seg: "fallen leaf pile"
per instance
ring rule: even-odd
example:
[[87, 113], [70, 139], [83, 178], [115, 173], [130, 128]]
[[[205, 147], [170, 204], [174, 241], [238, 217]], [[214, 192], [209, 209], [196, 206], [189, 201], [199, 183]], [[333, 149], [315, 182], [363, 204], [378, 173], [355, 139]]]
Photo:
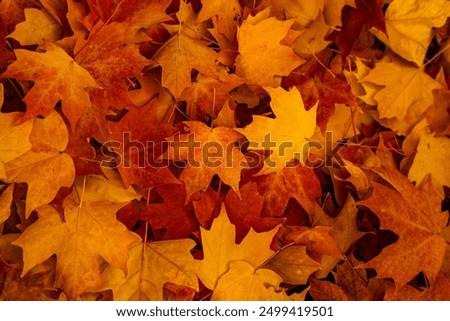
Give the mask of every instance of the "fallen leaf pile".
[[450, 229], [448, 212], [450, 191], [450, 1], [444, 0], [282, 0], [0, 0], [0, 300], [450, 300]]

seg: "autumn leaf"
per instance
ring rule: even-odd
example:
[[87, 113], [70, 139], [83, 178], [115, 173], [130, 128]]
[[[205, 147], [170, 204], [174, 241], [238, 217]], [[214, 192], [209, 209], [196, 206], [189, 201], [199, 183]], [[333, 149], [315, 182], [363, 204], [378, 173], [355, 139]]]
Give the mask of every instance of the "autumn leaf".
[[39, 116], [45, 116], [49, 115], [57, 103], [61, 99], [63, 111], [69, 120], [72, 128], [74, 128], [77, 121], [81, 116], [83, 110], [91, 104], [86, 88], [100, 88], [91, 75], [84, 69], [80, 66], [63, 50], [54, 44], [46, 42], [46, 52], [42, 53], [19, 49], [15, 50], [17, 60], [9, 66], [1, 77], [7, 77], [14, 78], [18, 80], [31, 80], [35, 82], [34, 86], [28, 92], [23, 101], [27, 104], [27, 111], [23, 118], [23, 121]]
[[[252, 19], [254, 20], [253, 24], [246, 19], [239, 29], [237, 38], [239, 46], [239, 55], [236, 59], [236, 74], [245, 79], [251, 84], [256, 85], [275, 87], [279, 86], [281, 82], [281, 76], [285, 76], [289, 75], [291, 71], [303, 63], [304, 61], [294, 53], [292, 49], [280, 43], [286, 37], [289, 30], [294, 22], [294, 20], [280, 21], [273, 17], [268, 17], [268, 10], [260, 13]], [[271, 39], [271, 42], [267, 42], [266, 39]], [[264, 38], [259, 36], [264, 34]]]
[[431, 1], [421, 0], [405, 0], [407, 1], [394, 0], [388, 7], [385, 14], [387, 36], [379, 32], [374, 32], [377, 37], [385, 43], [395, 52], [407, 60], [413, 62], [419, 66], [423, 65], [427, 49], [433, 37], [433, 28], [439, 27], [443, 25], [450, 14], [450, 6], [448, 1], [442, 0]]
[[298, 164], [297, 165], [285, 167], [278, 172], [255, 177], [253, 180], [257, 185], [258, 191], [264, 199], [264, 205], [262, 209], [262, 216], [282, 216], [288, 204], [289, 199], [293, 197], [303, 207], [308, 214], [312, 214], [315, 208], [320, 195], [320, 183], [312, 168], [304, 167]]
[[195, 216], [193, 207], [189, 206], [185, 206], [186, 192], [183, 185], [178, 185], [166, 184], [156, 188], [156, 190], [163, 200], [163, 203], [150, 203], [140, 215], [140, 219], [149, 222], [152, 229], [165, 229], [163, 239], [187, 238], [194, 232], [198, 230], [199, 224]]
[[233, 261], [229, 263], [229, 269], [225, 274], [220, 277], [216, 287], [211, 297], [211, 300], [231, 301], [235, 300], [242, 301], [269, 301], [282, 301], [287, 299], [287, 296], [281, 288], [280, 285], [282, 278], [274, 272], [268, 269], [259, 269], [255, 270], [253, 266], [244, 261]]
[[450, 158], [450, 139], [446, 137], [436, 137], [429, 133], [426, 132], [421, 135], [416, 154], [412, 165], [409, 171], [408, 176], [409, 179], [418, 183], [422, 182], [428, 174], [431, 174], [434, 185], [439, 193], [442, 194], [443, 186], [450, 186], [450, 164], [448, 161]]
[[190, 287], [198, 292], [198, 280], [195, 274], [186, 272], [193, 261], [190, 251], [195, 245], [194, 241], [187, 239], [175, 240], [149, 243], [135, 242], [130, 249], [127, 267], [127, 273], [120, 269], [110, 265], [102, 273], [103, 289], [112, 289], [115, 300], [163, 300], [163, 287], [166, 282], [169, 282]]
[[[23, 249], [24, 255], [24, 267], [22, 273], [22, 277], [34, 266], [44, 261], [56, 253], [57, 261], [55, 287], [63, 289], [70, 299], [77, 299], [87, 288], [96, 289], [101, 285], [100, 268], [97, 260], [101, 257], [112, 265], [126, 272], [127, 268], [128, 247], [136, 238], [121, 223], [116, 220], [115, 214], [126, 202], [116, 203], [102, 199], [94, 200], [84, 199], [86, 182], [78, 182], [71, 195], [64, 201], [64, 221], [54, 207], [47, 205], [40, 207], [38, 211], [39, 217], [37, 221], [25, 231], [15, 243]], [[125, 193], [121, 198], [131, 200], [123, 187], [121, 191]], [[98, 187], [102, 188], [101, 182]]]
[[263, 169], [258, 173], [261, 175], [279, 171], [286, 166], [288, 162], [295, 158], [302, 162], [306, 161], [305, 151], [308, 144], [308, 140], [314, 133], [316, 126], [315, 122], [316, 116], [316, 106], [306, 112], [303, 104], [302, 97], [295, 86], [288, 91], [281, 88], [271, 89], [273, 88], [264, 88], [269, 94], [271, 98], [271, 108], [276, 117], [275, 119], [263, 116], [254, 116], [251, 124], [242, 129], [235, 129], [245, 136], [252, 144], [248, 149], [257, 150], [268, 150], [272, 151], [269, 161], [266, 160]]
[[33, 121], [31, 120], [21, 123], [20, 120], [23, 115], [22, 113], [8, 113], [10, 114], [1, 113], [0, 116], [0, 168], [0, 178], [6, 178], [6, 172], [5, 174], [4, 164], [18, 157], [28, 151], [32, 147], [29, 138], [33, 128]]
[[243, 261], [256, 269], [272, 256], [274, 251], [270, 249], [270, 245], [274, 236], [278, 229], [278, 227], [266, 232], [256, 233], [251, 228], [247, 235], [240, 244], [235, 244], [235, 227], [230, 222], [224, 205], [222, 205], [220, 215], [214, 220], [210, 230], [200, 228], [203, 247], [203, 260], [196, 260], [196, 267], [195, 271], [202, 282], [208, 289], [214, 289], [218, 284], [219, 278], [226, 273], [229, 268], [229, 262], [236, 261]]
[[201, 9], [197, 18], [197, 21], [200, 22], [207, 20], [214, 17], [217, 17], [217, 31], [225, 36], [232, 41], [236, 34], [238, 24], [242, 11], [241, 7], [238, 0], [234, 0], [230, 1], [224, 0], [219, 1], [213, 0], [207, 0], [202, 3], [203, 5]]
[[13, 198], [14, 184], [11, 184], [4, 190], [0, 196], [0, 231], [2, 231], [3, 227], [3, 223], [8, 219], [11, 213], [10, 207], [13, 200]]
[[306, 284], [308, 278], [312, 273], [320, 268], [321, 264], [315, 261], [307, 255], [305, 246], [289, 246], [279, 251], [265, 266], [265, 268], [272, 270], [282, 277], [283, 281], [290, 284]]
[[231, 128], [223, 127], [218, 127], [211, 129], [203, 123], [196, 121], [184, 122], [188, 133], [168, 138], [171, 144], [164, 157], [165, 158], [177, 161], [184, 160], [188, 161], [179, 179], [184, 182], [186, 186], [186, 202], [196, 192], [200, 190], [205, 191], [214, 175], [218, 175], [221, 180], [237, 192], [239, 191], [240, 171], [248, 165], [246, 159], [238, 148], [233, 143], [243, 136]]
[[432, 103], [434, 98], [432, 94], [433, 90], [441, 88], [440, 84], [434, 80], [421, 69], [397, 60], [392, 60], [392, 62], [379, 62], [374, 69], [370, 71], [368, 75], [361, 80], [363, 85], [367, 82], [383, 87], [374, 94], [373, 98], [378, 102], [377, 109], [381, 118], [395, 118], [402, 121], [413, 110], [418, 119], [411, 119], [414, 125], [422, 114]]
[[[99, 23], [94, 26], [86, 43], [76, 54], [75, 61], [87, 71], [101, 88], [94, 91], [91, 96], [106, 109], [109, 107], [121, 108], [132, 105], [128, 95], [128, 90], [125, 79], [140, 75], [144, 66], [153, 64], [140, 54], [137, 46], [125, 43], [126, 31], [124, 24], [114, 23], [106, 25]], [[114, 95], [106, 94], [114, 90]]]
[[42, 205], [48, 204], [56, 195], [58, 191], [61, 187], [70, 187], [74, 181], [75, 171], [73, 160], [68, 154], [63, 153], [68, 143], [68, 130], [61, 116], [56, 111], [52, 111], [45, 119], [35, 119], [32, 131], [30, 134], [31, 149], [5, 164], [5, 172], [8, 180], [14, 182], [27, 182], [28, 188], [26, 203], [26, 218], [30, 215], [32, 211]]
[[[195, 37], [193, 38], [191, 34], [192, 26], [186, 26], [180, 21], [180, 30], [160, 48], [153, 58], [157, 62], [162, 66], [162, 82], [163, 86], [169, 89], [176, 99], [180, 98], [184, 89], [191, 86], [191, 71], [194, 69], [207, 76], [214, 76], [217, 74], [215, 61], [217, 58], [217, 52], [208, 47], [208, 43]], [[185, 11], [192, 11], [191, 7], [186, 5], [182, 5]], [[180, 11], [179, 18], [181, 21], [183, 12]]]
[[258, 233], [264, 232], [272, 229], [283, 222], [283, 219], [271, 217], [261, 217], [260, 215], [262, 207], [263, 207], [264, 199], [258, 192], [257, 188], [257, 184], [249, 182], [240, 189], [240, 198], [234, 191], [230, 191], [225, 198], [225, 205], [230, 221], [236, 228], [236, 243], [239, 244], [245, 237], [250, 230], [251, 229]]
[[358, 202], [358, 206], [364, 206], [370, 209], [380, 218], [381, 228], [388, 229], [397, 234], [399, 238], [395, 243], [384, 248], [381, 254], [370, 261], [357, 267], [374, 268], [379, 278], [392, 278], [398, 289], [404, 286], [420, 272], [425, 272], [430, 284], [434, 284], [439, 272], [447, 245], [445, 240], [441, 233], [448, 221], [448, 213], [441, 212], [439, 197], [432, 186], [429, 178], [423, 181], [417, 189], [403, 176], [394, 170], [381, 171], [394, 182], [395, 190], [375, 182], [373, 184], [373, 192], [368, 199]]
[[[28, 8], [24, 10], [26, 20], [24, 22], [17, 24], [15, 30], [8, 36], [20, 42], [24, 46], [37, 44], [44, 45], [46, 41], [54, 41], [58, 40], [62, 33], [62, 27], [52, 16], [41, 10], [32, 8]], [[45, 25], [45, 29], [41, 27]]]

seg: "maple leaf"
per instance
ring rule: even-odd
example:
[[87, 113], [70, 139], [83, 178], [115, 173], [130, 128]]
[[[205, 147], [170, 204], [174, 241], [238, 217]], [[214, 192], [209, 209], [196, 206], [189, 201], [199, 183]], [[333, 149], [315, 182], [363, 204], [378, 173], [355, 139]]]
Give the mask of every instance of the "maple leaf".
[[163, 238], [164, 239], [187, 238], [194, 232], [198, 230], [198, 222], [196, 219], [192, 206], [185, 206], [186, 193], [183, 185], [164, 184], [156, 188], [156, 190], [163, 199], [164, 203], [152, 203], [147, 206], [140, 216], [141, 219], [150, 223], [152, 229], [166, 229]]
[[[236, 74], [245, 79], [249, 84], [276, 87], [280, 86], [281, 82], [281, 76], [286, 76], [290, 74], [292, 70], [301, 65], [304, 61], [294, 53], [290, 47], [281, 44], [282, 40], [286, 37], [294, 21], [293, 19], [288, 21], [280, 21], [273, 17], [268, 18], [269, 11], [267, 9], [254, 17], [254, 23], [249, 22], [249, 19], [245, 20], [239, 29], [237, 38], [239, 47], [239, 55], [236, 59]], [[271, 39], [271, 42], [267, 42], [266, 39]]]
[[222, 205], [220, 215], [213, 221], [210, 231], [200, 228], [203, 250], [203, 259], [195, 261], [195, 271], [202, 282], [208, 289], [213, 289], [217, 286], [219, 278], [227, 272], [229, 268], [229, 262], [236, 261], [244, 261], [256, 269], [272, 256], [274, 251], [270, 249], [270, 245], [274, 236], [278, 229], [277, 227], [269, 231], [261, 233], [256, 233], [251, 228], [247, 235], [240, 244], [235, 244], [235, 237], [236, 233], [234, 225], [230, 222], [224, 205]]
[[415, 188], [407, 179], [394, 169], [384, 169], [376, 169], [392, 184], [395, 189], [390, 188], [375, 182], [373, 184], [373, 192], [368, 199], [358, 202], [358, 206], [366, 206], [380, 218], [381, 228], [390, 230], [397, 234], [399, 238], [395, 243], [384, 248], [380, 254], [370, 261], [358, 266], [362, 268], [375, 268], [378, 278], [392, 278], [398, 289], [404, 286], [420, 272], [425, 272], [430, 284], [434, 284], [439, 272], [447, 245], [445, 239], [441, 234], [448, 221], [448, 213], [441, 212], [439, 197], [433, 187], [429, 178], [424, 180], [419, 188]]
[[445, 273], [440, 272], [436, 279], [436, 281], [433, 286], [431, 286], [422, 291], [416, 289], [409, 285], [407, 285], [399, 290], [395, 286], [394, 284], [388, 283], [386, 287], [386, 293], [385, 300], [404, 301], [450, 301], [450, 280], [443, 274]]
[[203, 0], [202, 3], [202, 8], [199, 13], [197, 18], [197, 22], [201, 22], [209, 19], [213, 17], [217, 17], [217, 31], [222, 34], [226, 36], [228, 39], [233, 40], [236, 34], [239, 19], [241, 16], [242, 10], [240, 4], [238, 0], [219, 0], [221, 1], [213, 0]]
[[195, 82], [188, 88], [184, 90], [180, 98], [186, 101], [187, 105], [187, 112], [191, 119], [203, 119], [208, 115], [209, 117], [216, 118], [221, 110], [226, 101], [230, 98], [229, 92], [236, 87], [242, 84], [242, 80], [234, 74], [226, 74], [219, 80], [199, 74]]
[[[151, 63], [141, 55], [137, 46], [129, 45], [125, 45], [125, 25], [117, 23], [112, 23], [105, 25], [102, 23], [97, 23], [92, 29], [86, 43], [76, 54], [75, 61], [86, 70], [102, 88], [94, 91], [93, 95], [97, 95], [101, 102], [100, 104], [105, 106], [105, 108], [110, 107], [120, 108], [131, 105], [128, 95], [128, 89], [124, 81], [127, 78], [141, 75], [142, 68]], [[110, 95], [109, 92], [114, 92], [114, 95]]]
[[[50, 15], [41, 10], [33, 8], [28, 8], [24, 11], [26, 20], [24, 22], [17, 24], [15, 30], [7, 36], [18, 41], [23, 46], [38, 44], [41, 45], [45, 44], [45, 41], [56, 41], [61, 35], [63, 31], [61, 25]], [[45, 25], [45, 29], [41, 27]]]
[[433, 90], [441, 88], [441, 84], [434, 80], [421, 69], [394, 59], [390, 62], [386, 61], [382, 61], [376, 64], [375, 68], [370, 71], [368, 75], [361, 79], [363, 86], [368, 83], [383, 86], [373, 93], [373, 99], [378, 103], [377, 108], [380, 118], [394, 118], [412, 125], [416, 124], [428, 107], [432, 105], [434, 99]]
[[343, 23], [342, 28], [336, 37], [336, 43], [341, 50], [341, 53], [344, 58], [348, 56], [359, 37], [362, 29], [366, 24], [368, 28], [376, 28], [380, 31], [386, 33], [385, 18], [382, 9], [382, 1], [378, 0], [355, 0], [356, 9], [349, 6], [344, 7], [342, 13], [342, 19]]
[[284, 282], [291, 284], [306, 284], [309, 276], [315, 271], [320, 269], [321, 264], [315, 261], [306, 254], [306, 246], [295, 246], [289, 246], [282, 249], [272, 258], [270, 260], [264, 267], [272, 270], [282, 277]]
[[230, 221], [236, 228], [236, 243], [239, 244], [245, 237], [251, 228], [258, 233], [270, 230], [283, 222], [283, 219], [268, 217], [260, 217], [260, 213], [263, 206], [264, 198], [258, 193], [257, 184], [249, 182], [240, 188], [240, 197], [233, 191], [229, 191], [225, 199], [225, 205]]
[[11, 213], [10, 207], [13, 200], [13, 198], [14, 184], [11, 184], [4, 190], [0, 196], [0, 233], [2, 232], [3, 228], [3, 224], [9, 217]]
[[356, 6], [355, 0], [324, 0], [324, 5], [323, 12], [326, 23], [331, 27], [342, 26], [342, 11], [345, 6], [349, 6], [355, 8]]
[[285, 239], [285, 243], [291, 244], [291, 242], [297, 245], [302, 245], [306, 247], [308, 253], [314, 252], [316, 254], [331, 256], [341, 259], [343, 258], [337, 246], [337, 242], [330, 234], [333, 228], [324, 226], [315, 226], [314, 228], [310, 228], [302, 226], [292, 227], [292, 231], [289, 232]]
[[202, 122], [194, 121], [183, 122], [189, 131], [189, 133], [167, 138], [172, 144], [162, 157], [173, 160], [189, 160], [179, 179], [184, 182], [186, 186], [186, 202], [196, 192], [200, 190], [206, 190], [213, 176], [217, 174], [221, 180], [235, 191], [239, 191], [240, 172], [247, 164], [246, 158], [233, 143], [243, 136], [231, 128], [223, 127], [218, 127], [211, 129]]
[[30, 120], [22, 123], [19, 123], [23, 113], [0, 113], [0, 178], [6, 178], [6, 175], [4, 167], [4, 163], [11, 161], [18, 157], [33, 147], [28, 139], [33, 129], [33, 121]]
[[444, 136], [442, 137], [436, 137], [429, 133], [426, 132], [421, 135], [414, 160], [407, 177], [412, 181], [419, 183], [429, 174], [431, 173], [434, 185], [439, 193], [442, 194], [443, 190], [442, 191], [443, 186], [450, 186], [450, 164], [448, 161], [450, 158], [450, 139]]
[[[166, 123], [161, 123], [157, 117], [157, 100], [155, 99], [144, 106], [130, 109], [118, 124], [111, 123], [111, 134], [109, 142], [118, 142], [120, 146], [111, 145], [111, 149], [118, 154], [118, 170], [126, 187], [132, 184], [142, 185], [147, 188], [162, 184], [175, 184], [180, 183], [172, 173], [168, 167], [163, 164], [158, 164], [157, 161], [163, 151], [161, 145], [165, 137], [175, 134], [176, 129]], [[139, 131], [133, 130], [140, 127]]]
[[221, 202], [220, 195], [216, 192], [210, 187], [205, 191], [200, 191], [193, 195], [192, 202], [196, 217], [201, 226], [208, 230], [211, 226], [213, 220], [219, 215], [221, 206]]
[[387, 35], [372, 29], [372, 31], [376, 36], [398, 54], [407, 60], [414, 62], [417, 66], [422, 66], [429, 45], [433, 37], [433, 28], [439, 27], [443, 25], [450, 14], [450, 4], [445, 0], [436, 0], [432, 1], [422, 0], [394, 0], [388, 7], [385, 14], [385, 18]]
[[294, 198], [305, 210], [308, 214], [312, 214], [319, 199], [321, 194], [320, 184], [318, 179], [314, 172], [311, 168], [300, 166], [302, 165], [295, 166], [282, 168], [279, 172], [255, 177], [253, 180], [257, 185], [258, 192], [264, 197], [264, 205], [262, 211], [262, 216], [281, 216], [284, 212], [288, 204], [290, 198]]
[[184, 89], [191, 86], [191, 71], [194, 69], [205, 75], [214, 77], [217, 73], [216, 66], [217, 53], [212, 49], [206, 46], [210, 44], [200, 39], [196, 33], [192, 34], [194, 28], [184, 22], [184, 14], [189, 17], [193, 15], [193, 11], [191, 5], [186, 5], [182, 0], [180, 6], [180, 10], [177, 15], [180, 21], [179, 27], [176, 34], [165, 43], [152, 58], [162, 66], [162, 82], [163, 86], [169, 89], [176, 99], [179, 99]]
[[[338, 248], [341, 254], [344, 256], [354, 243], [364, 235], [357, 227], [357, 216], [358, 210], [354, 198], [349, 194], [345, 202], [336, 218], [331, 218], [320, 209], [317, 207], [313, 214], [313, 221], [320, 226], [328, 226], [332, 227], [330, 234], [336, 242]], [[321, 260], [322, 270], [317, 273], [317, 277], [325, 277], [336, 265], [340, 260], [340, 258], [329, 256], [323, 256]]]
[[314, 279], [310, 279], [311, 287], [309, 292], [312, 297], [317, 301], [344, 301], [350, 300], [344, 291], [337, 285], [330, 282]]
[[335, 275], [337, 283], [347, 296], [349, 300], [358, 301], [372, 301], [381, 300], [384, 293], [384, 288], [385, 288], [383, 280], [375, 278], [368, 279], [364, 270], [355, 270], [354, 267], [359, 263], [354, 257], [350, 257], [341, 264], [337, 266]]
[[[273, 88], [265, 87], [271, 98], [271, 108], [276, 117], [275, 119], [259, 115], [253, 116], [253, 120], [251, 124], [242, 129], [235, 129], [247, 137], [248, 141], [253, 142], [248, 149], [257, 150], [261, 150], [268, 149], [273, 152], [270, 156], [270, 166], [267, 165], [267, 160], [258, 175], [273, 173], [280, 170], [285, 167], [288, 162], [295, 158], [299, 159], [301, 162], [305, 161], [305, 145], [308, 146], [308, 140], [314, 133], [316, 126], [316, 106], [306, 112], [301, 96], [296, 86], [287, 91], [282, 88]], [[271, 143], [267, 145], [267, 137]], [[281, 148], [282, 145], [288, 148]], [[256, 142], [258, 145], [254, 147]]]
[[311, 25], [321, 12], [324, 6], [324, 1], [298, 1], [294, 2], [287, 0], [276, 1], [272, 0], [264, 0], [261, 4], [262, 6], [271, 8], [271, 12], [276, 14], [277, 18], [279, 16], [288, 19], [295, 19], [295, 25], [296, 29], [302, 29], [306, 27]]
[[253, 266], [244, 261], [233, 261], [229, 263], [229, 270], [219, 278], [217, 285], [211, 297], [211, 300], [232, 301], [232, 300], [253, 301], [259, 300], [264, 301], [280, 301], [287, 300], [287, 294], [281, 289], [280, 285], [282, 278], [274, 272], [268, 269], [263, 268], [255, 270]]
[[115, 300], [163, 300], [163, 286], [168, 282], [189, 287], [198, 291], [198, 280], [195, 274], [187, 271], [194, 260], [189, 251], [195, 246], [195, 242], [189, 239], [178, 240], [144, 243], [140, 241], [136, 243], [130, 248], [127, 266], [127, 274], [122, 270], [110, 265], [102, 272], [103, 289], [112, 289]]
[[30, 134], [31, 149], [5, 164], [5, 172], [9, 181], [18, 182], [26, 182], [28, 185], [28, 189], [26, 201], [26, 217], [28, 217], [32, 211], [42, 205], [47, 204], [54, 198], [61, 187], [70, 187], [74, 181], [75, 171], [73, 161], [69, 155], [64, 152], [68, 142], [68, 130], [61, 116], [55, 111], [51, 111], [49, 115], [44, 119], [35, 119], [32, 132]]
[[63, 111], [69, 120], [73, 129], [77, 121], [81, 116], [84, 108], [90, 106], [89, 94], [85, 91], [88, 87], [95, 88], [100, 88], [90, 74], [80, 66], [62, 49], [51, 43], [46, 43], [46, 52], [42, 53], [34, 52], [22, 49], [15, 49], [17, 60], [9, 66], [2, 76], [14, 78], [18, 80], [31, 80], [35, 82], [34, 86], [28, 92], [23, 100], [27, 105], [27, 110], [23, 118], [23, 121], [33, 118], [40, 115], [45, 116], [49, 115], [59, 100], [61, 100]]
[[[23, 249], [24, 265], [22, 277], [34, 266], [44, 261], [55, 253], [57, 257], [56, 278], [55, 287], [63, 289], [70, 299], [76, 299], [88, 288], [97, 289], [101, 284], [100, 270], [98, 260], [100, 256], [114, 266], [126, 271], [129, 245], [134, 242], [135, 236], [124, 227], [115, 217], [116, 212], [136, 196], [131, 195], [124, 189], [115, 188], [117, 195], [111, 194], [117, 199], [127, 200], [127, 202], [116, 202], [113, 197], [105, 201], [103, 191], [111, 191], [111, 186], [100, 179], [88, 182], [89, 178], [77, 182], [71, 195], [64, 202], [64, 222], [56, 209], [48, 204], [38, 208], [39, 219], [25, 230], [14, 244], [19, 246]], [[100, 192], [98, 198], [92, 190], [98, 186]]]

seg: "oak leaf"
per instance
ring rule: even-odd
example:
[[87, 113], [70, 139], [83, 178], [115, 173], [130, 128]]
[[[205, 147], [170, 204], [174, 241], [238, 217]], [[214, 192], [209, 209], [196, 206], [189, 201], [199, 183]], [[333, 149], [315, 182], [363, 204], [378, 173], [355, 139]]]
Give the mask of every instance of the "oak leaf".
[[281, 170], [294, 158], [298, 159], [302, 162], [306, 162], [305, 150], [309, 143], [308, 140], [314, 133], [316, 126], [316, 106], [306, 112], [301, 96], [296, 86], [287, 91], [282, 88], [274, 88], [265, 87], [271, 98], [271, 107], [276, 119], [258, 115], [254, 116], [251, 124], [242, 129], [235, 129], [241, 133], [252, 143], [248, 148], [254, 150], [270, 150], [272, 153], [269, 157], [270, 164], [266, 159], [264, 166], [258, 174], [260, 175], [267, 174]]
[[270, 247], [272, 240], [278, 229], [278, 227], [266, 232], [256, 233], [251, 229], [247, 235], [240, 244], [235, 244], [235, 234], [236, 236], [235, 226], [230, 223], [224, 204], [222, 206], [220, 214], [213, 222], [210, 231], [200, 228], [203, 250], [203, 259], [195, 261], [195, 271], [203, 284], [210, 289], [215, 289], [221, 276], [225, 274], [229, 268], [229, 263], [233, 261], [244, 261], [256, 269], [275, 253]]
[[[281, 82], [281, 76], [287, 76], [293, 70], [304, 62], [301, 58], [297, 56], [291, 48], [282, 44], [282, 40], [286, 37], [294, 21], [293, 19], [286, 21], [280, 21], [273, 17], [269, 17], [260, 21], [256, 20], [254, 24], [250, 23], [248, 19], [244, 20], [238, 32], [239, 55], [236, 59], [236, 74], [245, 79], [249, 84], [276, 87], [280, 86]], [[262, 15], [267, 15], [267, 10], [258, 14], [255, 19]], [[268, 43], [266, 39], [272, 39]]]
[[75, 170], [72, 158], [67, 154], [64, 151], [68, 143], [68, 130], [61, 116], [55, 111], [51, 111], [49, 115], [43, 119], [35, 119], [32, 131], [30, 135], [31, 149], [5, 164], [5, 170], [8, 180], [14, 182], [26, 182], [28, 185], [28, 189], [26, 201], [26, 217], [28, 217], [32, 211], [42, 205], [47, 204], [54, 198], [61, 187], [70, 187], [74, 181], [75, 175]]

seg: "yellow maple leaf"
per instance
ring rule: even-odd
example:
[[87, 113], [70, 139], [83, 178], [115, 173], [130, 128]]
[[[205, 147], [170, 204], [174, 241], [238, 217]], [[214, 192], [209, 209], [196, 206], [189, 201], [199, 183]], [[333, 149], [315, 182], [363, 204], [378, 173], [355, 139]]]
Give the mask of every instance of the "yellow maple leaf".
[[412, 165], [407, 176], [411, 181], [415, 181], [419, 185], [427, 175], [431, 174], [432, 178], [433, 184], [440, 195], [444, 196], [443, 186], [450, 186], [450, 138], [443, 136], [439, 138], [428, 132], [424, 132], [420, 136], [416, 154]]
[[13, 200], [13, 198], [14, 184], [11, 184], [6, 188], [0, 196], [0, 235], [3, 229], [3, 224], [9, 217], [11, 213], [10, 207]]
[[[87, 288], [96, 289], [101, 285], [100, 269], [98, 261], [100, 257], [112, 265], [126, 272], [129, 246], [136, 240], [136, 236], [116, 219], [116, 212], [134, 198], [124, 188], [115, 190], [118, 195], [122, 191], [125, 195], [120, 198], [126, 202], [116, 202], [104, 200], [102, 195], [96, 200], [85, 201], [84, 197], [87, 193], [84, 187], [93, 183], [90, 176], [75, 184], [73, 192], [64, 200], [64, 221], [54, 206], [44, 205], [38, 209], [39, 219], [26, 229], [14, 244], [19, 246], [23, 249], [24, 261], [23, 276], [33, 267], [56, 253], [57, 261], [55, 287], [63, 289], [70, 299], [77, 299]], [[97, 181], [98, 187], [102, 191], [102, 181]]]
[[429, 46], [434, 35], [433, 28], [441, 27], [450, 15], [450, 3], [446, 0], [394, 0], [388, 7], [385, 14], [385, 18], [387, 37], [383, 32], [376, 29], [372, 29], [373, 33], [382, 41], [394, 51], [407, 60], [413, 62], [419, 66], [422, 66]]
[[63, 32], [62, 26], [50, 15], [42, 10], [31, 8], [26, 8], [24, 11], [26, 20], [16, 25], [15, 30], [7, 36], [14, 39], [24, 46], [37, 44], [41, 45], [45, 43], [45, 40], [50, 41], [57, 41]]
[[229, 263], [233, 261], [244, 261], [255, 269], [259, 267], [276, 252], [269, 248], [273, 238], [279, 227], [277, 227], [267, 232], [256, 233], [252, 228], [240, 244], [235, 244], [235, 227], [230, 222], [224, 205], [222, 205], [220, 214], [213, 222], [209, 231], [201, 227], [201, 234], [204, 259], [195, 261], [195, 272], [206, 287], [214, 290], [218, 283], [219, 278], [227, 272], [229, 268]]
[[52, 111], [45, 119], [35, 119], [32, 131], [30, 135], [31, 149], [14, 159], [7, 162], [4, 166], [7, 180], [13, 182], [26, 182], [28, 185], [28, 189], [26, 201], [26, 218], [30, 215], [32, 211], [42, 205], [47, 204], [54, 198], [61, 187], [70, 187], [74, 181], [75, 175], [75, 170], [72, 158], [67, 154], [64, 151], [68, 143], [68, 131], [66, 125], [61, 117], [56, 111]]
[[[359, 81], [365, 86], [369, 82], [369, 86], [372, 84], [383, 87], [377, 89], [372, 86], [369, 90], [374, 100], [378, 103], [377, 110], [381, 119], [392, 119], [392, 124], [387, 120], [389, 127], [395, 130], [402, 128], [401, 134], [416, 124], [423, 117], [423, 113], [433, 104], [434, 99], [433, 90], [442, 88], [441, 84], [424, 72], [423, 68], [419, 68], [396, 59], [392, 59], [392, 61], [383, 61], [376, 64], [375, 68]], [[393, 127], [399, 122], [402, 127]]]
[[203, 0], [202, 3], [202, 7], [197, 18], [197, 22], [201, 22], [213, 17], [217, 16], [217, 31], [222, 34], [226, 36], [228, 39], [233, 40], [236, 33], [238, 24], [242, 9], [238, 0], [219, 0], [221, 1], [213, 0]]
[[234, 261], [229, 263], [229, 270], [219, 278], [217, 285], [211, 297], [211, 300], [232, 301], [232, 300], [243, 301], [281, 301], [288, 300], [286, 293], [280, 287], [280, 283], [282, 282], [282, 278], [274, 272], [268, 269], [263, 268], [255, 270], [253, 266], [244, 261]]
[[29, 137], [33, 128], [33, 121], [29, 120], [23, 123], [19, 123], [23, 115], [24, 114], [16, 112], [12, 113], [0, 113], [0, 178], [6, 179], [6, 173], [3, 164], [18, 157], [33, 147], [29, 141]]
[[[301, 95], [295, 86], [289, 92], [281, 88], [265, 88], [272, 100], [271, 105], [272, 110], [276, 117], [275, 119], [259, 115], [253, 116], [253, 120], [251, 124], [242, 129], [235, 129], [240, 133], [244, 134], [251, 143], [248, 149], [259, 150], [270, 150], [272, 153], [262, 169], [258, 174], [261, 175], [281, 170], [290, 161], [295, 158], [303, 162], [305, 158], [304, 152], [307, 151], [308, 144], [308, 140], [314, 133], [316, 126], [316, 118], [317, 104], [308, 111], [305, 110]], [[276, 144], [265, 144], [268, 138]]]
[[195, 274], [191, 272], [187, 272], [189, 266], [195, 262], [189, 251], [195, 246], [195, 241], [188, 239], [182, 239], [143, 244], [141, 240], [133, 245], [129, 253], [127, 275], [120, 269], [110, 266], [103, 271], [102, 276], [104, 289], [112, 289], [115, 300], [163, 300], [163, 287], [166, 282], [170, 282], [179, 285], [190, 287], [198, 291], [198, 280]]
[[180, 11], [176, 14], [180, 21], [179, 25], [168, 29], [176, 30], [175, 35], [164, 44], [152, 58], [162, 66], [162, 82], [163, 86], [169, 89], [176, 99], [179, 99], [184, 89], [191, 86], [191, 71], [194, 69], [205, 75], [212, 76], [216, 75], [216, 60], [218, 56], [214, 50], [208, 47], [209, 43], [205, 42], [202, 38], [200, 32], [195, 32], [195, 26], [190, 24], [191, 17], [193, 16], [193, 11], [191, 5], [187, 5], [184, 1], [180, 1]]
[[291, 48], [281, 43], [283, 39], [285, 39], [295, 20], [280, 21], [273, 17], [265, 18], [268, 14], [268, 8], [251, 19], [249, 18], [244, 21], [238, 31], [238, 45], [239, 55], [236, 59], [236, 74], [241, 77], [247, 80], [248, 84], [276, 87], [280, 86], [281, 80], [281, 76], [286, 76], [290, 74], [292, 70], [304, 63], [304, 60], [297, 56]]

